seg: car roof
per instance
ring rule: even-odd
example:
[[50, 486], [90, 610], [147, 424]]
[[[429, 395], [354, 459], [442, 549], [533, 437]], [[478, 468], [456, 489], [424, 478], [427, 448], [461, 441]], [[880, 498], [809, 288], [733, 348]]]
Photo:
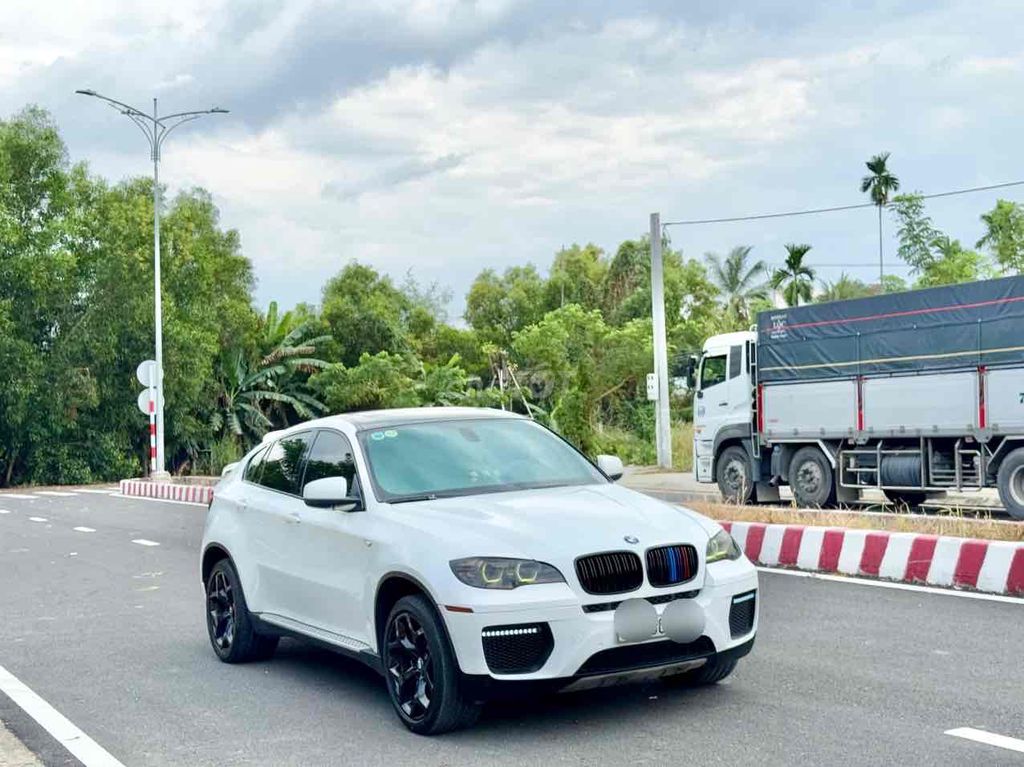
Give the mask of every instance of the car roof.
[[520, 419], [525, 417], [517, 414], [492, 408], [459, 407], [440, 406], [436, 407], [402, 408], [362, 411], [339, 414], [297, 424], [279, 433], [295, 431], [303, 429], [337, 426], [347, 424], [359, 431], [399, 426], [414, 423], [448, 420], [477, 419]]

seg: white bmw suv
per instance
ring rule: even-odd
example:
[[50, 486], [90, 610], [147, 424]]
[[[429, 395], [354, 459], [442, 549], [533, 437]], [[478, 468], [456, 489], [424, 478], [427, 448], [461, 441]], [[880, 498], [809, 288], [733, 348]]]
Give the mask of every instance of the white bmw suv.
[[414, 733], [435, 734], [471, 724], [484, 700], [506, 692], [585, 688], [651, 675], [691, 685], [721, 681], [752, 648], [757, 624], [757, 574], [727, 533], [712, 520], [613, 484], [623, 471], [618, 459], [602, 455], [595, 465], [554, 433], [528, 419], [493, 409], [430, 408], [355, 413], [314, 420], [274, 434], [252, 451], [218, 484], [206, 522], [201, 561], [209, 636], [218, 658], [230, 663], [269, 658], [282, 635], [310, 639], [364, 661], [382, 674], [398, 717]]

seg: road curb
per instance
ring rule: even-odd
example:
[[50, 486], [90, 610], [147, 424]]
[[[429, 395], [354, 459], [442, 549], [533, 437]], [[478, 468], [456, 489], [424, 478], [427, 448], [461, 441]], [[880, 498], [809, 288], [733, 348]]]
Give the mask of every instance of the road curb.
[[155, 482], [144, 479], [126, 479], [119, 482], [120, 491], [123, 495], [204, 504], [209, 504], [213, 496], [213, 487], [193, 484], [187, 485], [164, 482]]
[[749, 559], [759, 565], [882, 579], [899, 582], [968, 589], [989, 593], [1024, 596], [1024, 543], [963, 538], [925, 534], [748, 522], [722, 522]]

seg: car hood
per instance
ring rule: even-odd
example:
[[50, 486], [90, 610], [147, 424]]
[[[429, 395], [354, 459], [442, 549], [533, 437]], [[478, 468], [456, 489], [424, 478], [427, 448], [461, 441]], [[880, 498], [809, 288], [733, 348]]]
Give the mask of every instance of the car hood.
[[[423, 533], [425, 538], [437, 540], [451, 556], [502, 556], [564, 561], [586, 553], [626, 549], [641, 551], [653, 546], [675, 543], [692, 543], [703, 554], [709, 537], [717, 531], [718, 525], [696, 513], [612, 484], [604, 484], [488, 494], [391, 505], [389, 512], [395, 514], [395, 519]], [[626, 536], [639, 540], [635, 545], [625, 541]]]

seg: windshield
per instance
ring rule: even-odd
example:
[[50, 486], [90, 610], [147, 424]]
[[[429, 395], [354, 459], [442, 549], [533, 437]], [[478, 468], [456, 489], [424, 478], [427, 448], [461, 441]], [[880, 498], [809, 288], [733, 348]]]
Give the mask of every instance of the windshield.
[[403, 425], [385, 429], [361, 432], [359, 436], [374, 485], [384, 502], [399, 502], [429, 498], [569, 485], [593, 484], [607, 482], [602, 474], [571, 446], [541, 426], [528, 420], [494, 418], [485, 419], [449, 420]]

